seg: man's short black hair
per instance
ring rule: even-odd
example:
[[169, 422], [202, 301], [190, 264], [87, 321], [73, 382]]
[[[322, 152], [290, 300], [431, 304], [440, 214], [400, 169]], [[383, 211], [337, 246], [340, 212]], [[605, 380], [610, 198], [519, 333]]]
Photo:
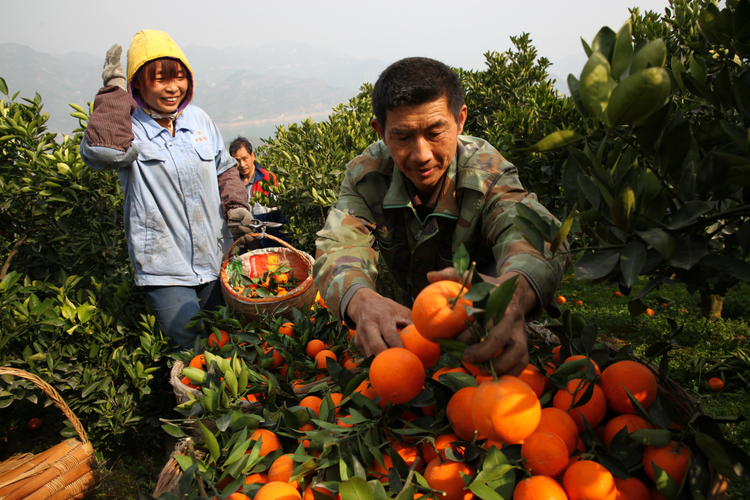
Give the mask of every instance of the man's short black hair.
[[234, 157], [234, 156], [240, 148], [245, 148], [248, 154], [253, 154], [253, 146], [247, 138], [240, 136], [239, 135], [236, 139], [231, 142], [229, 149], [230, 155]]
[[385, 128], [386, 111], [391, 111], [401, 106], [416, 105], [432, 102], [447, 95], [449, 109], [458, 123], [460, 111], [464, 103], [464, 92], [458, 75], [448, 66], [438, 61], [429, 58], [419, 57], [412, 57], [403, 59], [392, 64], [382, 72], [374, 86], [373, 95], [373, 111], [380, 125]]

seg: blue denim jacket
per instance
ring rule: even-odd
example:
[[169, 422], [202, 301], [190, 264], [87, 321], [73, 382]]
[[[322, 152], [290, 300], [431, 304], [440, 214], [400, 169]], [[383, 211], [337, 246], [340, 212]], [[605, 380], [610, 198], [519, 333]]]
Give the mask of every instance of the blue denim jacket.
[[132, 128], [135, 138], [130, 149], [124, 153], [110, 148], [89, 146], [83, 137], [80, 149], [83, 161], [94, 170], [116, 169], [124, 192], [124, 223], [130, 258], [136, 272], [136, 284], [140, 286], [161, 286], [170, 285], [193, 286], [212, 281], [218, 278], [223, 257], [233, 240], [223, 217], [217, 176], [236, 165], [236, 161], [226, 151], [219, 131], [207, 114], [198, 107], [190, 105], [175, 120], [175, 138], [139, 107], [132, 116]]

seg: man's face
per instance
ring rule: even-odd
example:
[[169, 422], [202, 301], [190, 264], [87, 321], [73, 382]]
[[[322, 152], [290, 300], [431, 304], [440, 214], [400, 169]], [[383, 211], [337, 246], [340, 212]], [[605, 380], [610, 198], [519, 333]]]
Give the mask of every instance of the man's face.
[[372, 121], [372, 125], [386, 144], [397, 167], [414, 185], [422, 200], [427, 200], [440, 185], [441, 180], [456, 153], [458, 140], [457, 136], [462, 132], [467, 115], [467, 108], [464, 104], [460, 111], [458, 123], [449, 109], [447, 95], [434, 101], [418, 105], [400, 107], [386, 113], [385, 130], [376, 119]]
[[254, 174], [255, 167], [254, 164], [255, 157], [255, 153], [248, 153], [244, 147], [240, 147], [235, 153], [233, 157], [238, 163], [238, 169], [242, 177], [248, 177]]

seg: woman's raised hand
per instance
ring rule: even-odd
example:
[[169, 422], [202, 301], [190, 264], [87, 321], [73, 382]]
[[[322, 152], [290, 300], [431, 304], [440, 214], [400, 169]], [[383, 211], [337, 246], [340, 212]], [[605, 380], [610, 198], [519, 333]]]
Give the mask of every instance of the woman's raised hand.
[[106, 52], [104, 67], [102, 74], [103, 86], [118, 86], [127, 92], [126, 84], [126, 80], [122, 65], [120, 60], [122, 51], [122, 46], [115, 44]]

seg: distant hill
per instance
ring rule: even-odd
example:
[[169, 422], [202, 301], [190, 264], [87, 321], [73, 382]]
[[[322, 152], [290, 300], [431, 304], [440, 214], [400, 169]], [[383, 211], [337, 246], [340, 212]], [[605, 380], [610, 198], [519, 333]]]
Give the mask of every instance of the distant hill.
[[[306, 43], [278, 42], [253, 49], [214, 49], [190, 45], [183, 48], [196, 76], [196, 91], [193, 103], [203, 108], [214, 120], [227, 141], [239, 134], [254, 137], [266, 138], [272, 135], [276, 125], [292, 123], [311, 117], [316, 120], [326, 119], [332, 107], [356, 95], [364, 82], [374, 82], [387, 63], [375, 60], [360, 60], [328, 50], [317, 49]], [[71, 109], [67, 103], [76, 103], [85, 107], [94, 97], [101, 84], [100, 76], [103, 59], [88, 53], [46, 54], [18, 44], [0, 44], [0, 76], [5, 79], [12, 93], [20, 90], [19, 97], [33, 98], [35, 91], [42, 95], [45, 111], [50, 112], [49, 129], [54, 132], [68, 133], [78, 126], [77, 120], [69, 116]]]

